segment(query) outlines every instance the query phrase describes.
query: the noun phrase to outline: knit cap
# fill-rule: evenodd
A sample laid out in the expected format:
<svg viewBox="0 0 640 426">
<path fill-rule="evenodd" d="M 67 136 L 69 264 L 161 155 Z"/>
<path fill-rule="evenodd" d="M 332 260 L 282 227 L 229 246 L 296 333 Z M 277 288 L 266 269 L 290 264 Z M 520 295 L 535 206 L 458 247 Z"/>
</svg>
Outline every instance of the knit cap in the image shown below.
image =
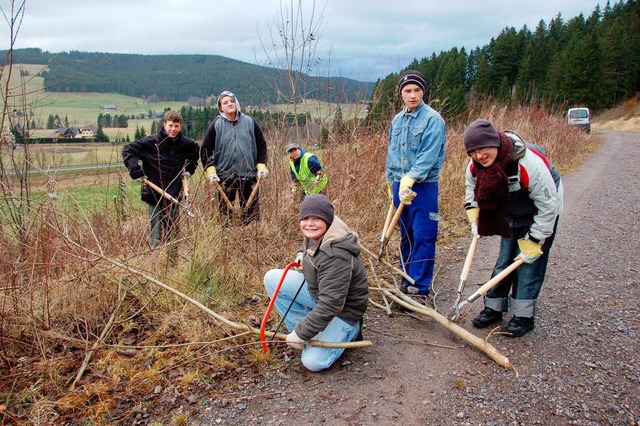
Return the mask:
<svg viewBox="0 0 640 426">
<path fill-rule="evenodd" d="M 489 121 L 482 119 L 477 119 L 468 126 L 464 133 L 463 139 L 467 155 L 478 149 L 486 147 L 500 147 L 500 138 L 496 129 Z"/>
<path fill-rule="evenodd" d="M 292 142 L 288 144 L 285 149 L 285 153 L 289 153 L 290 150 L 295 149 L 301 149 L 301 148 L 298 143 Z"/>
<path fill-rule="evenodd" d="M 419 86 L 422 91 L 425 91 L 425 76 L 421 72 L 414 70 L 406 70 L 400 77 L 398 84 L 399 90 L 402 91 L 403 87 L 408 84 L 415 84 Z"/>
<path fill-rule="evenodd" d="M 326 222 L 329 227 L 332 224 L 334 216 L 334 207 L 325 195 L 319 194 L 312 194 L 306 196 L 300 205 L 299 219 L 302 220 L 310 216 L 312 216 L 320 218 Z"/>
</svg>

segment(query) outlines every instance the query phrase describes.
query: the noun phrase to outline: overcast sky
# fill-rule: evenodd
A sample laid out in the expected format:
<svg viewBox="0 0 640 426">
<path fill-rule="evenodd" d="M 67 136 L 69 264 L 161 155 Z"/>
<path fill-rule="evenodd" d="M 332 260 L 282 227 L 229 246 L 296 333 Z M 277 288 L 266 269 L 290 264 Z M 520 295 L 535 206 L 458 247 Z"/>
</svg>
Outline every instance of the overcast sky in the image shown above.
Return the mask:
<svg viewBox="0 0 640 426">
<path fill-rule="evenodd" d="M 67 0 L 60 2 L 49 0 L 26 0 L 26 10 L 15 48 L 37 47 L 50 52 L 76 51 L 154 54 L 215 54 L 259 65 L 267 65 L 261 41 L 268 43 L 272 34 L 278 35 L 274 24 L 280 13 L 282 0 L 239 0 L 234 2 L 210 0 Z M 348 77 L 363 81 L 372 81 L 404 68 L 415 58 L 421 59 L 457 47 L 469 50 L 486 44 L 508 25 L 520 30 L 525 24 L 533 31 L 542 18 L 548 24 L 559 12 L 566 21 L 582 13 L 587 18 L 598 3 L 603 7 L 606 2 L 593 0 L 546 0 L 528 1 L 506 0 L 424 0 L 420 1 L 366 0 L 320 0 L 315 3 L 316 23 L 321 18 L 315 56 L 321 60 L 315 74 Z M 0 28 L 0 49 L 8 49 L 10 41 L 9 26 L 6 19 L 11 13 L 11 1 L 0 0 L 0 4 L 5 16 Z M 310 12 L 314 4 L 312 0 L 303 0 L 303 10 Z"/>
</svg>

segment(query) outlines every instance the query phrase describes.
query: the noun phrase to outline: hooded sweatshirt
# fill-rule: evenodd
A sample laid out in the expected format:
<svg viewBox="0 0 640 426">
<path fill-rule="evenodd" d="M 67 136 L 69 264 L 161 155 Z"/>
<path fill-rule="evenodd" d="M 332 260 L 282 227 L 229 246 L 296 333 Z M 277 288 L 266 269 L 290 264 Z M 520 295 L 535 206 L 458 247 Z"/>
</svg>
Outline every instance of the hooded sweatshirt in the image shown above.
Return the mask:
<svg viewBox="0 0 640 426">
<path fill-rule="evenodd" d="M 357 237 L 339 217 L 334 216 L 334 220 L 321 240 L 317 244 L 305 237 L 302 247 L 304 253 L 303 264 L 303 272 L 311 296 L 317 303 L 316 307 L 309 312 L 303 321 L 296 325 L 295 330 L 297 335 L 306 342 L 322 331 L 336 316 L 349 323 L 354 324 L 361 320 L 366 310 L 368 301 L 368 282 L 364 266 L 359 257 L 361 250 Z"/>
</svg>

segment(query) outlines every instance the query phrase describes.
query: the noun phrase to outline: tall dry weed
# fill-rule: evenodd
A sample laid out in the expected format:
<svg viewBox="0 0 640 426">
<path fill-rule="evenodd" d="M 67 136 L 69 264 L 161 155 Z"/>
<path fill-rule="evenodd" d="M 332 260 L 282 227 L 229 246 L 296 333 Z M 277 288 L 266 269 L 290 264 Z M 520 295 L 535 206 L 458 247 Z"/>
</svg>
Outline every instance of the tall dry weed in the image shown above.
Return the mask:
<svg viewBox="0 0 640 426">
<path fill-rule="evenodd" d="M 256 327 L 268 301 L 261 280 L 270 268 L 283 267 L 293 259 L 301 239 L 298 223 L 298 206 L 291 193 L 288 160 L 282 148 L 288 141 L 266 136 L 271 147 L 268 164 L 270 172 L 261 189 L 262 220 L 242 227 L 236 219 L 226 226 L 220 216 L 214 191 L 199 172 L 190 181 L 190 201 L 197 218 L 181 218 L 177 240 L 178 258 L 173 260 L 171 246 L 149 249 L 146 210 L 125 211 L 123 207 L 141 204 L 137 198 L 125 200 L 121 177 L 114 173 L 102 176 L 103 182 L 114 182 L 120 189 L 116 201 L 88 210 L 73 202 L 60 206 L 55 198 L 32 203 L 23 238 L 18 238 L 7 223 L 11 217 L 3 209 L 1 236 L 4 248 L 0 261 L 0 326 L 0 396 L 8 408 L 0 416 L 5 423 L 17 418 L 36 421 L 42 418 L 89 419 L 100 422 L 125 421 L 130 413 L 121 402 L 149 397 L 149 410 L 161 405 L 179 404 L 180 395 L 201 387 L 235 383 L 238 369 L 262 368 L 256 340 L 250 337 L 230 338 L 236 331 L 219 323 L 146 279 L 145 274 L 173 287 L 233 321 Z M 322 160 L 330 180 L 326 191 L 340 217 L 358 234 L 364 247 L 376 252 L 388 205 L 384 177 L 387 143 L 386 132 L 368 133 L 361 129 L 351 132 L 349 139 L 329 141 L 321 150 L 312 147 L 318 140 L 299 141 Z M 564 119 L 535 108 L 508 109 L 490 106 L 467 119 L 487 118 L 499 129 L 510 129 L 546 149 L 549 157 L 563 172 L 571 169 L 597 146 L 597 139 L 566 127 Z M 461 141 L 467 122 L 448 126 L 446 156 L 440 179 L 440 245 L 468 232 L 463 210 L 464 170 L 468 160 Z M 90 350 L 95 352 L 83 379 L 70 391 L 70 386 Z M 388 254 L 394 259 L 398 242 L 396 234 L 389 245 Z M 393 279 L 393 270 L 376 270 L 377 277 Z M 368 255 L 362 256 L 368 268 L 373 267 Z M 103 333 L 111 317 L 115 318 L 107 333 Z M 65 187 L 55 188 L 62 195 Z M 93 346 L 103 334 L 104 340 Z"/>
</svg>

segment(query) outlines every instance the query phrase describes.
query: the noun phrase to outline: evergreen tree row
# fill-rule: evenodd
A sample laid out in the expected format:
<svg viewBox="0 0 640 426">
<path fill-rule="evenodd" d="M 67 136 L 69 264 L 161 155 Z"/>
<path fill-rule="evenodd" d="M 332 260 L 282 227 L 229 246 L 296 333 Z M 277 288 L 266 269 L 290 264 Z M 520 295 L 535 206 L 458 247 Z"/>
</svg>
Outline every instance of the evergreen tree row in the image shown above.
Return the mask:
<svg viewBox="0 0 640 426">
<path fill-rule="evenodd" d="M 608 1 L 603 11 L 598 5 L 586 20 L 582 14 L 565 22 L 559 13 L 548 25 L 542 19 L 532 33 L 526 26 L 518 31 L 509 26 L 487 45 L 467 53 L 464 49 L 455 48 L 431 57 L 413 61 L 406 69 L 415 69 L 424 73 L 427 79 L 426 98 L 447 118 L 464 117 L 472 101 L 486 99 L 497 101 L 504 104 L 531 105 L 542 105 L 553 110 L 561 110 L 573 106 L 586 106 L 596 111 L 612 107 L 636 95 L 640 88 L 640 7 L 637 0 L 619 1 L 612 7 Z M 401 108 L 396 85 L 399 74 L 392 74 L 376 83 L 368 121 L 375 122 L 392 114 Z"/>
<path fill-rule="evenodd" d="M 82 92 L 115 93 L 156 101 L 175 101 L 202 100 L 212 97 L 217 97 L 224 89 L 234 92 L 243 105 L 259 105 L 263 103 L 281 103 L 292 97 L 287 92 L 291 87 L 286 71 L 254 65 L 216 55 L 150 55 L 105 53 L 72 51 L 52 54 L 36 48 L 24 49 L 15 49 L 12 63 L 46 64 L 50 60 L 47 71 L 41 72 L 47 91 L 60 92 Z M 300 76 L 297 91 L 306 98 L 340 103 L 361 101 L 370 97 L 372 84 L 339 77 L 331 78 Z"/>
</svg>

